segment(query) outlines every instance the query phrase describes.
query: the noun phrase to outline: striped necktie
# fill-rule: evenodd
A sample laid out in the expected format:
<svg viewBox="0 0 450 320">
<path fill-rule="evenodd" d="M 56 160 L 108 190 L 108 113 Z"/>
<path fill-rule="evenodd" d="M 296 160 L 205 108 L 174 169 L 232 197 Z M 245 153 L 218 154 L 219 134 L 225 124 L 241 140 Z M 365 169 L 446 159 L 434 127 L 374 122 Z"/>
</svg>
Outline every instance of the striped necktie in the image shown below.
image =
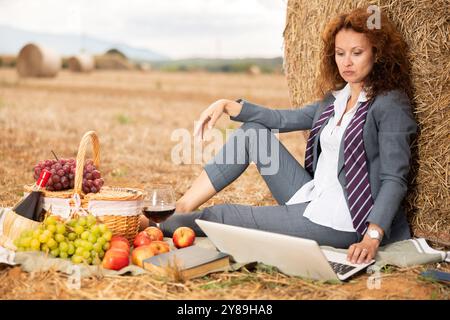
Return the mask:
<svg viewBox="0 0 450 320">
<path fill-rule="evenodd" d="M 374 201 L 371 194 L 371 190 L 367 167 L 367 159 L 363 142 L 363 129 L 365 122 L 367 113 L 370 106 L 370 100 L 359 106 L 357 112 L 353 117 L 344 134 L 344 170 L 346 178 L 347 202 L 352 219 L 353 225 L 356 231 L 361 234 L 365 233 L 367 229 L 366 220 L 373 206 Z M 305 154 L 305 169 L 314 177 L 313 166 L 313 146 L 317 135 L 323 125 L 334 113 L 334 104 L 326 108 L 314 125 L 310 133 Z"/>
</svg>

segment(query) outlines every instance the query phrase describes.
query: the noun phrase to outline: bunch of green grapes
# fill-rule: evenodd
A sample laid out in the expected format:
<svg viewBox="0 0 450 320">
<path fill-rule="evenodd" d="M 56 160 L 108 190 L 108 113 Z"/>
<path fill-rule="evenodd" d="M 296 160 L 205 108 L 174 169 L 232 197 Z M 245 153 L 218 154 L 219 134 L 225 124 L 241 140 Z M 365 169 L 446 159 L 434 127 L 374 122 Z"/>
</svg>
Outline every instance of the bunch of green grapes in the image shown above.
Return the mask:
<svg viewBox="0 0 450 320">
<path fill-rule="evenodd" d="M 70 258 L 73 263 L 100 264 L 105 253 L 109 249 L 112 233 L 105 224 L 97 224 L 96 217 L 89 215 L 70 220 L 65 223 L 59 221 L 53 216 L 48 216 L 39 227 L 39 229 L 23 231 L 19 238 L 14 241 L 18 251 L 42 251 L 50 254 L 55 257 L 66 259 Z"/>
</svg>

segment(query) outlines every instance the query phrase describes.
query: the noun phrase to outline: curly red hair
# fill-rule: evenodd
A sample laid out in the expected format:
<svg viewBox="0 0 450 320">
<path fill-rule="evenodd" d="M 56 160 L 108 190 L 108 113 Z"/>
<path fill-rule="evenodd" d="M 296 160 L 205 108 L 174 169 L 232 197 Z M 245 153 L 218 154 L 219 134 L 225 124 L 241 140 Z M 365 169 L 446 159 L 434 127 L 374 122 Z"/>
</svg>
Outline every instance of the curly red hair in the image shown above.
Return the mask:
<svg viewBox="0 0 450 320">
<path fill-rule="evenodd" d="M 321 62 L 319 75 L 317 83 L 318 94 L 323 97 L 330 91 L 342 89 L 346 84 L 345 80 L 341 77 L 335 60 L 335 38 L 337 33 L 342 29 L 351 29 L 355 31 L 366 35 L 373 47 L 373 51 L 375 56 L 375 61 L 372 70 L 364 81 L 364 89 L 368 97 L 372 98 L 379 94 L 390 90 L 397 89 L 405 91 L 411 99 L 412 95 L 412 86 L 410 76 L 410 64 L 408 58 L 408 47 L 402 36 L 393 24 L 383 12 L 381 12 L 381 28 L 368 29 L 367 22 L 372 14 L 365 7 L 356 9 L 348 13 L 341 14 L 330 21 L 325 28 L 322 35 L 323 45 L 321 55 Z"/>
</svg>

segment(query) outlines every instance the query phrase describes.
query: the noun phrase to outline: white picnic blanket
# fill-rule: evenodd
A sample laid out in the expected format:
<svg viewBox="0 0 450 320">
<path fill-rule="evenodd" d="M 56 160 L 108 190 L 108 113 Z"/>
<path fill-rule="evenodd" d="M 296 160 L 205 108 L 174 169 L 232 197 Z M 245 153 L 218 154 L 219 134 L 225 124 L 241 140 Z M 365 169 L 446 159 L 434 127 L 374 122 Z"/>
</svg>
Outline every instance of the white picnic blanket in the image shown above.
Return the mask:
<svg viewBox="0 0 450 320">
<path fill-rule="evenodd" d="M 450 262 L 450 251 L 447 252 L 431 248 L 423 237 L 396 242 L 379 248 L 376 258 L 376 266 L 381 267 L 388 265 L 392 265 L 400 267 L 407 267 L 429 263 Z M 23 270 L 28 272 L 45 271 L 53 269 L 69 274 L 73 273 L 74 267 L 70 260 L 49 257 L 41 252 L 14 252 L 0 246 L 0 263 L 9 264 L 9 265 L 20 264 Z M 128 266 L 119 271 L 107 270 L 94 266 L 79 265 L 81 277 L 85 277 L 103 275 L 103 276 L 125 274 L 138 275 L 147 272 L 143 269 L 134 265 Z M 197 237 L 195 243 L 197 245 L 209 248 L 215 248 L 211 241 L 205 237 Z M 321 248 L 345 253 L 347 249 L 338 249 L 326 246 L 321 246 Z M 2 226 L 2 214 L 6 208 L 0 208 L 0 237 Z M 230 270 L 237 270 L 245 264 L 235 264 L 231 266 Z M 173 246 L 170 238 L 166 238 L 170 245 Z"/>
</svg>

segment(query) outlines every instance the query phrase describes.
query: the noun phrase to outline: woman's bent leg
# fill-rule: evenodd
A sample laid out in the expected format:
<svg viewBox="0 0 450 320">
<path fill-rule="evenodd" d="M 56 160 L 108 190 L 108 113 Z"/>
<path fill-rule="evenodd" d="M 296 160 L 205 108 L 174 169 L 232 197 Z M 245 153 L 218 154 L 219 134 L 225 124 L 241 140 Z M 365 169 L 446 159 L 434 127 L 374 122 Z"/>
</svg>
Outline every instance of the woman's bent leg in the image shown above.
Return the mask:
<svg viewBox="0 0 450 320">
<path fill-rule="evenodd" d="M 209 207 L 201 211 L 192 212 L 180 210 L 160 226 L 169 237 L 178 226 L 187 226 L 193 228 L 198 235 L 204 235 L 195 223 L 195 219 L 202 219 L 246 227 L 300 236 L 304 235 L 298 226 L 306 219 L 305 225 L 309 222 L 302 214 L 293 211 L 294 206 L 288 206 L 284 205 L 300 187 L 312 179 L 308 172 L 303 168 L 269 129 L 259 123 L 247 122 L 234 132 L 216 156 L 207 163 L 204 168 L 207 175 L 217 193 L 240 176 L 252 160 L 256 165 L 258 170 L 268 186 L 274 197 L 281 206 L 267 207 L 256 207 L 228 204 Z M 257 223 L 258 219 L 253 217 L 255 212 L 262 212 L 261 221 Z"/>
<path fill-rule="evenodd" d="M 312 179 L 310 175 L 298 162 L 272 132 L 266 127 L 258 123 L 252 122 L 247 122 L 233 132 L 227 142 L 215 156 L 204 167 L 217 193 L 238 178 L 245 170 L 248 166 L 250 162 L 254 162 L 276 201 L 281 205 L 286 203 L 300 187 Z"/>
<path fill-rule="evenodd" d="M 261 124 L 253 122 L 246 122 L 232 134 L 218 153 L 205 165 L 203 170 L 183 196 L 177 201 L 176 212 L 190 212 L 196 209 L 240 176 L 248 166 L 250 162 L 254 162 L 274 197 L 279 204 L 285 204 L 301 186 L 311 180 L 309 173 L 304 169 L 270 130 Z"/>
<path fill-rule="evenodd" d="M 190 212 L 195 210 L 201 205 L 207 201 L 217 193 L 204 169 L 200 174 L 194 181 L 190 188 L 185 192 L 181 198 L 177 200 L 175 212 Z"/>
</svg>

